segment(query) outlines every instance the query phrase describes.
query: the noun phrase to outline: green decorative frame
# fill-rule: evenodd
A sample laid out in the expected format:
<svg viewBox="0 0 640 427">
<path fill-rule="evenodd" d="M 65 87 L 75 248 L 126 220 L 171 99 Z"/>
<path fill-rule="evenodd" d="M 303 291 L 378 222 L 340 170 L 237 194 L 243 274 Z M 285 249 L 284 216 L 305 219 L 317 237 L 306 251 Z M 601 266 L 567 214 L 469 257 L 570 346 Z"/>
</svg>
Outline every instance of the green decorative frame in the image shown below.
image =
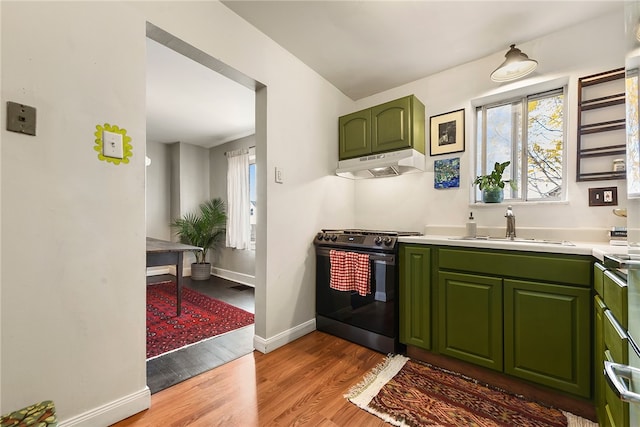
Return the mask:
<svg viewBox="0 0 640 427">
<path fill-rule="evenodd" d="M 98 152 L 98 160 L 105 161 L 118 165 L 122 163 L 126 164 L 129 163 L 129 158 L 133 156 L 132 149 L 130 142 L 132 138 L 126 135 L 126 129 L 121 129 L 116 125 L 110 125 L 108 122 L 103 125 L 96 125 L 96 132 L 93 134 L 96 136 L 94 150 Z M 123 159 L 104 156 L 103 153 L 103 144 L 102 135 L 105 130 L 109 132 L 118 133 L 123 136 Z"/>
</svg>

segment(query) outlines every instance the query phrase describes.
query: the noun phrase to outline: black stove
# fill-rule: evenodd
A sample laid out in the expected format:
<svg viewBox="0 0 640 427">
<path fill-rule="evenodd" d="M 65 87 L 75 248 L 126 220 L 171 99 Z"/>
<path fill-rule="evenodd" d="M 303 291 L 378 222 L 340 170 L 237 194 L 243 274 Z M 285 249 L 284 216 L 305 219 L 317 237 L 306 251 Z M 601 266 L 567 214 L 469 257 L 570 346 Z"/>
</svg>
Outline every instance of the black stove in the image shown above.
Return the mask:
<svg viewBox="0 0 640 427">
<path fill-rule="evenodd" d="M 421 235 L 417 232 L 389 231 L 356 229 L 324 229 L 317 234 L 313 244 L 320 246 L 328 246 L 337 248 L 367 250 L 371 250 L 381 252 L 392 252 L 396 250 L 398 237 Z"/>
<path fill-rule="evenodd" d="M 420 235 L 416 232 L 404 232 L 352 229 L 324 229 L 314 237 L 316 257 L 316 328 L 320 331 L 326 332 L 368 347 L 386 354 L 400 352 L 403 346 L 399 342 L 398 319 L 398 237 Z M 332 270 L 331 257 L 341 252 L 354 252 L 367 257 L 369 276 L 369 292 L 363 294 L 350 290 L 336 289 L 332 284 Z"/>
</svg>

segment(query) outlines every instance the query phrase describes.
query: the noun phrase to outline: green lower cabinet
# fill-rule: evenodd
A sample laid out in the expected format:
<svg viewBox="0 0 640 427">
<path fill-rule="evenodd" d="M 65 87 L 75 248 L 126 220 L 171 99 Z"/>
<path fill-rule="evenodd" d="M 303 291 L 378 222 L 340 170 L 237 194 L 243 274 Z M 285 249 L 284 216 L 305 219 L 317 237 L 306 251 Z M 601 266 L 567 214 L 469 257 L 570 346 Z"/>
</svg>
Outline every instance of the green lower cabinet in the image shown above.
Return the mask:
<svg viewBox="0 0 640 427">
<path fill-rule="evenodd" d="M 504 279 L 504 370 L 507 374 L 587 398 L 591 398 L 591 337 L 588 325 L 591 323 L 590 314 L 591 289 L 551 284 Z"/>
<path fill-rule="evenodd" d="M 604 385 L 605 387 L 604 423 L 600 422 L 600 425 L 605 425 L 608 427 L 630 427 L 629 410 L 629 403 L 623 402 L 608 384 L 605 379 Z M 617 363 L 626 363 L 616 361 L 612 356 L 608 349 L 604 351 L 604 359 L 610 362 Z M 603 420 L 600 417 L 599 420 Z"/>
<path fill-rule="evenodd" d="M 438 329 L 438 351 L 442 354 L 450 356 L 502 372 L 503 366 L 502 293 L 502 279 L 484 276 L 446 272 L 439 272 L 438 309 L 439 316 Z"/>
<path fill-rule="evenodd" d="M 614 357 L 624 349 L 624 341 L 620 339 L 612 322 L 602 322 L 607 316 L 603 305 L 592 308 L 594 269 L 593 259 L 587 256 L 457 248 L 402 243 L 400 251 L 400 342 L 443 355 L 459 359 L 582 398 L 592 399 L 595 388 L 595 402 L 606 402 L 604 383 L 592 384 L 603 378 L 594 367 L 594 350 L 602 356 L 595 361 L 599 365 L 603 363 L 605 351 L 611 351 Z M 618 407 L 600 405 L 598 411 L 605 418 L 616 415 Z M 592 349 L 592 316 L 595 316 L 595 339 L 605 347 Z M 612 345 L 606 345 L 608 336 Z"/>
<path fill-rule="evenodd" d="M 399 322 L 400 342 L 427 350 L 431 350 L 431 252 L 430 248 L 423 246 L 402 245 L 400 251 L 400 269 L 399 274 L 400 290 L 399 307 L 400 311 Z"/>
<path fill-rule="evenodd" d="M 605 409 L 606 403 L 605 391 L 608 386 L 605 378 L 603 374 L 605 353 L 604 333 L 603 329 L 604 323 L 604 314 L 606 306 L 598 294 L 594 298 L 594 387 L 594 401 L 598 420 L 606 420 L 606 413 Z"/>
</svg>

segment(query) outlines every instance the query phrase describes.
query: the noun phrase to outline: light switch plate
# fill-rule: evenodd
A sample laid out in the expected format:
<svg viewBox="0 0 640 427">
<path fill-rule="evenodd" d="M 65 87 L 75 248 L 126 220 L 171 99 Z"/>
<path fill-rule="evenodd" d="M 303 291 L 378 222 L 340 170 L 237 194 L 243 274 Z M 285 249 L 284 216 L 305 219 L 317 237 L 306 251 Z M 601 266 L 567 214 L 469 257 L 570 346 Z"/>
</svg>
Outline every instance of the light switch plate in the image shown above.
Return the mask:
<svg viewBox="0 0 640 427">
<path fill-rule="evenodd" d="M 275 170 L 275 182 L 278 183 L 283 183 L 284 181 L 284 174 L 282 168 L 276 167 Z"/>
<path fill-rule="evenodd" d="M 13 102 L 7 101 L 7 130 L 10 131 L 36 136 L 36 109 L 33 107 Z"/>
<path fill-rule="evenodd" d="M 118 133 L 110 132 L 104 129 L 103 134 L 103 155 L 107 157 L 122 159 L 124 155 L 123 148 L 123 138 L 122 134 Z"/>
</svg>

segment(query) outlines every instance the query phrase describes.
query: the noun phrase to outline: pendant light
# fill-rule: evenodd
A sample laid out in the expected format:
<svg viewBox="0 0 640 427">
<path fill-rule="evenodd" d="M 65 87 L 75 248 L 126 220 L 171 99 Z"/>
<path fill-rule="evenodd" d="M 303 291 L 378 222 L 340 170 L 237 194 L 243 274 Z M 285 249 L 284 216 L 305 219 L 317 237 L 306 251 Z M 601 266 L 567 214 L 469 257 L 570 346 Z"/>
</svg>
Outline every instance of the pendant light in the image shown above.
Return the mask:
<svg viewBox="0 0 640 427">
<path fill-rule="evenodd" d="M 505 55 L 506 59 L 498 68 L 491 73 L 491 80 L 495 82 L 505 82 L 515 80 L 525 76 L 534 71 L 537 66 L 537 61 L 531 59 L 512 44 L 509 50 Z"/>
</svg>

